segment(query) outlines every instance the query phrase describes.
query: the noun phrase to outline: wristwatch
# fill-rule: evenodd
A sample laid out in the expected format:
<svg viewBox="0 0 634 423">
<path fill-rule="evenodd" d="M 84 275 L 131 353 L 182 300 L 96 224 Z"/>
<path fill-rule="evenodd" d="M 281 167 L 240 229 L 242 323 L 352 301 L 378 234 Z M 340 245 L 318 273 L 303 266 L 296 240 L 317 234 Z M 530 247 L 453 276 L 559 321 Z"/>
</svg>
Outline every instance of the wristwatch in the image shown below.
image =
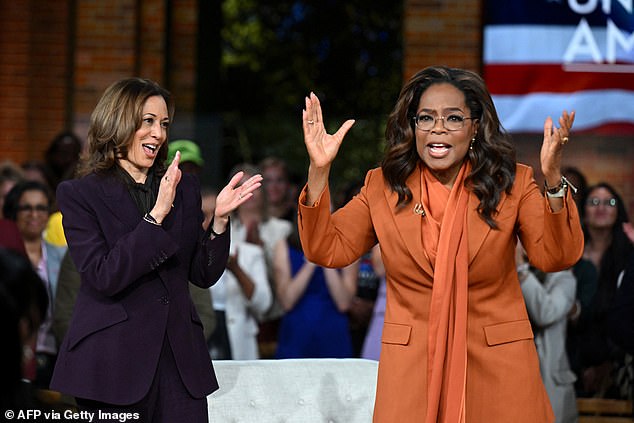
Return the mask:
<svg viewBox="0 0 634 423">
<path fill-rule="evenodd" d="M 573 190 L 573 194 L 577 192 L 577 188 L 571 183 L 570 183 L 566 177 L 562 175 L 561 179 L 559 184 L 554 187 L 548 187 L 546 181 L 544 182 L 545 192 L 548 198 L 562 198 L 565 196 L 568 186 Z"/>
</svg>

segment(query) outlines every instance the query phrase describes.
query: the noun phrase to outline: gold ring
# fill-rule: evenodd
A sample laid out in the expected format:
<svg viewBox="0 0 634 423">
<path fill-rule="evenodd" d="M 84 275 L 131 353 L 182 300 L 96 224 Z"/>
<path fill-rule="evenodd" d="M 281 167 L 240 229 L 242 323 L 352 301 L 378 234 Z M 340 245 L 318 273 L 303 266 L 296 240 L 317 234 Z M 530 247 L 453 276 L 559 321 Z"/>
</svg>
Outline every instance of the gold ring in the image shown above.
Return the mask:
<svg viewBox="0 0 634 423">
<path fill-rule="evenodd" d="M 307 120 L 307 123 L 310 124 L 314 124 L 314 121 L 312 120 Z"/>
<path fill-rule="evenodd" d="M 165 178 L 164 178 L 166 182 L 169 182 L 169 179 L 166 175 Z"/>
<path fill-rule="evenodd" d="M 243 198 L 243 194 L 241 193 L 239 193 L 239 199 L 242 199 Z"/>
<path fill-rule="evenodd" d="M 569 137 L 566 136 L 562 138 L 561 143 L 563 145 L 564 145 L 569 141 Z"/>
</svg>

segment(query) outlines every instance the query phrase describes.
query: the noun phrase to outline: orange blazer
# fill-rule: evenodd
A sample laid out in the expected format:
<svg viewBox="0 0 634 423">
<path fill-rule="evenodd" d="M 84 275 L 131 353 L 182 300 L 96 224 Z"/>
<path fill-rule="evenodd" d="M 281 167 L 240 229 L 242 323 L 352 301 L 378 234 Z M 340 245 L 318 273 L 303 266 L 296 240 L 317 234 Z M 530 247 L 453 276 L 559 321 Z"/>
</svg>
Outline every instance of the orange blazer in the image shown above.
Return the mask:
<svg viewBox="0 0 634 423">
<path fill-rule="evenodd" d="M 468 296 L 466 422 L 529 423 L 555 421 L 540 375 L 538 359 L 533 341 L 533 336 L 516 271 L 514 255 L 517 235 L 521 239 L 532 264 L 547 272 L 558 271 L 572 266 L 583 253 L 583 236 L 575 203 L 568 192 L 562 211 L 553 213 L 534 180 L 532 168 L 518 164 L 511 194 L 502 194 L 495 219 L 500 229 L 492 230 L 477 214 L 478 198 L 470 194 L 467 222 L 469 259 Z M 374 416 L 374 422 L 390 423 L 423 421 L 427 405 L 427 331 L 434 270 L 422 251 L 422 215 L 414 213 L 414 204 L 421 203 L 420 174 L 418 168 L 408 177 L 407 184 L 413 194 L 413 201 L 404 208 L 396 209 L 397 195 L 389 190 L 379 167 L 368 172 L 364 187 L 348 204 L 331 214 L 328 188 L 312 207 L 303 205 L 306 193 L 300 197 L 298 227 L 306 257 L 311 261 L 326 267 L 343 267 L 354 261 L 378 242 L 386 269 L 387 295 Z"/>
</svg>

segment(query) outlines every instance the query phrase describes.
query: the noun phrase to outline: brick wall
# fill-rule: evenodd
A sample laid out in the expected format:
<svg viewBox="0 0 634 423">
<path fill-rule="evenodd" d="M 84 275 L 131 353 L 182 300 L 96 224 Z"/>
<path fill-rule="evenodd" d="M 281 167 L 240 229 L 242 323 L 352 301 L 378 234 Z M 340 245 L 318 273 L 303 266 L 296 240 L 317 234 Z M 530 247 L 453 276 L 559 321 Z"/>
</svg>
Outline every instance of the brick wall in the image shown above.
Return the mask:
<svg viewBox="0 0 634 423">
<path fill-rule="evenodd" d="M 141 76 L 153 79 L 178 94 L 178 110 L 185 115 L 193 111 L 195 91 L 195 42 L 197 22 L 196 0 L 108 0 L 63 0 L 52 2 L 41 0 L 8 1 L 0 0 L 1 13 L 0 63 L 0 160 L 11 159 L 19 163 L 31 159 L 41 159 L 49 143 L 57 133 L 69 127 L 85 140 L 90 115 L 99 97 L 105 88 L 120 77 Z M 172 10 L 167 10 L 167 4 L 172 4 Z M 168 50 L 168 35 L 172 46 Z"/>
</svg>

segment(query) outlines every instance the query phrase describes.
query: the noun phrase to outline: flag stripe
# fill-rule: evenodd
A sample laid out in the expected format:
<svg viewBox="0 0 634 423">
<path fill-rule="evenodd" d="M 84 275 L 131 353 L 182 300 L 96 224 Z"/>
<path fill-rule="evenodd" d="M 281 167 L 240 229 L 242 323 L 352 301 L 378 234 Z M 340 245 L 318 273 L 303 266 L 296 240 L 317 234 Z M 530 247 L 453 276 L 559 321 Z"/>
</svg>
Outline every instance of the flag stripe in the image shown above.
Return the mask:
<svg viewBox="0 0 634 423">
<path fill-rule="evenodd" d="M 608 122 L 624 124 L 634 124 L 634 92 L 622 90 L 597 90 L 595 91 L 581 91 L 573 93 L 534 93 L 522 96 L 510 95 L 493 95 L 493 99 L 501 121 L 506 129 L 511 132 L 538 132 L 542 130 L 545 118 L 549 116 L 556 120 L 561 114 L 563 110 L 576 111 L 574 128 L 580 130 L 592 129 Z"/>
<path fill-rule="evenodd" d="M 526 64 L 496 65 L 484 65 L 484 76 L 491 94 L 516 95 L 534 92 L 549 92 L 564 93 L 585 90 L 613 89 L 634 90 L 634 74 L 624 72 L 612 72 L 622 66 L 630 72 L 634 72 L 634 66 L 626 65 L 604 65 L 596 66 L 596 70 L 604 68 L 606 72 L 598 72 L 570 71 L 575 69 L 576 65 L 567 66 L 559 64 L 550 65 L 525 63 Z"/>
</svg>

